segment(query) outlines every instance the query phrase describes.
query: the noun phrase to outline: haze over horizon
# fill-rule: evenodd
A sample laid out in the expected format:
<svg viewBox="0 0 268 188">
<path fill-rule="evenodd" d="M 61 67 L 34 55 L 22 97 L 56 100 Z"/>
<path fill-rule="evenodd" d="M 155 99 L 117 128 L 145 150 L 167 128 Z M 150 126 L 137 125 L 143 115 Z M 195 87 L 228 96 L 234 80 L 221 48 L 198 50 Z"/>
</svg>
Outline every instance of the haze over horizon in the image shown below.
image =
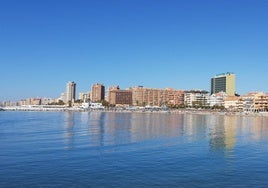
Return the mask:
<svg viewBox="0 0 268 188">
<path fill-rule="evenodd" d="M 236 73 L 236 87 L 237 93 L 242 94 L 253 91 L 260 91 L 267 92 L 268 77 L 266 76 L 268 68 L 268 23 L 268 1 L 240 0 L 215 1 L 211 0 L 180 0 L 158 0 L 152 1 L 136 0 L 130 1 L 118 0 L 110 1 L 106 0 L 94 1 L 79 0 L 75 1 L 68 0 L 42 1 L 27 0 L 23 1 L 16 0 L 0 1 L 0 42 L 1 84 L 0 100 L 17 100 L 30 97 L 57 97 L 65 90 L 67 81 L 75 81 L 77 85 L 77 92 L 89 91 L 93 83 L 101 83 L 107 87 L 118 84 L 122 88 L 140 85 L 151 88 L 197 89 L 210 90 L 210 78 L 220 73 L 231 72 Z"/>
</svg>

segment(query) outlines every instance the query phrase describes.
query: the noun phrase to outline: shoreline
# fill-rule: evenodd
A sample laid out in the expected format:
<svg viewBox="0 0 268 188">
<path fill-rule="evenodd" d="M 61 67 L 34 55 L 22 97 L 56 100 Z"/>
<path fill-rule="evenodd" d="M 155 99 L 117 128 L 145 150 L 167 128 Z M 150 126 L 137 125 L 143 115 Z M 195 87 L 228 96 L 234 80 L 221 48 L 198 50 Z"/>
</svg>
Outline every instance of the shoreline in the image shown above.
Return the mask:
<svg viewBox="0 0 268 188">
<path fill-rule="evenodd" d="M 7 107 L 1 108 L 2 110 L 0 111 L 22 111 L 43 112 L 105 112 L 126 113 L 149 113 L 170 114 L 187 114 L 208 115 L 217 115 L 234 116 L 238 116 L 259 117 L 268 117 L 268 112 L 241 112 L 221 111 L 206 110 L 190 109 L 170 109 L 166 110 L 162 109 L 154 110 L 142 110 L 138 109 L 134 110 L 126 109 L 115 109 L 117 108 L 109 109 L 86 109 L 67 107 L 55 108 L 33 107 L 21 107 L 17 106 L 19 107 Z"/>
</svg>

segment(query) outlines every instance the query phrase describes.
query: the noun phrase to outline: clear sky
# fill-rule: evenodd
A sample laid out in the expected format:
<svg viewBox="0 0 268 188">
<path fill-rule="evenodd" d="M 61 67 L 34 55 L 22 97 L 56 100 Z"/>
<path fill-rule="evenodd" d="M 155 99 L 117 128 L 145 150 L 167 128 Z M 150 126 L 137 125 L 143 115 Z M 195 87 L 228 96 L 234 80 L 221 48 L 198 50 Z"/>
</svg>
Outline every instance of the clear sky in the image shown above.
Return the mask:
<svg viewBox="0 0 268 188">
<path fill-rule="evenodd" d="M 0 92 L 0 100 L 8 100 L 21 99 L 29 97 L 57 97 L 65 90 L 67 81 L 75 81 L 77 85 L 77 92 L 88 91 L 93 83 L 102 83 L 106 86 L 119 85 L 122 89 L 132 86 L 142 85 L 151 88 L 162 88 L 171 87 L 177 89 L 210 89 L 210 78 L 219 73 L 232 72 L 236 74 L 237 92 L 241 94 L 251 91 L 259 91 L 268 92 L 268 0 L 97 0 L 93 1 L 85 0 L 0 0 L 0 63 L 1 67 Z"/>
</svg>

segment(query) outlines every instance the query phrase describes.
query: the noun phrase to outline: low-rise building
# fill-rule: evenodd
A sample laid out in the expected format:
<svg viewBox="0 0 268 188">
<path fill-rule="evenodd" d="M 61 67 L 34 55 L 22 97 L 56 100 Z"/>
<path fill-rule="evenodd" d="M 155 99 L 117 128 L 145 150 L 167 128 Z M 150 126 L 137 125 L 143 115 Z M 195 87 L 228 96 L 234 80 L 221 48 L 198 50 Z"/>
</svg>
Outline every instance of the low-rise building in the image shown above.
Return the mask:
<svg viewBox="0 0 268 188">
<path fill-rule="evenodd" d="M 210 107 L 217 106 L 224 106 L 224 100 L 229 96 L 224 92 L 218 92 L 220 93 L 212 94 L 212 95 L 208 97 L 208 103 Z"/>
<path fill-rule="evenodd" d="M 261 93 L 257 93 L 254 98 L 254 110 L 257 111 L 264 111 L 268 110 L 268 95 L 264 93 L 260 92 Z"/>
<path fill-rule="evenodd" d="M 226 109 L 235 111 L 239 109 L 240 107 L 241 109 L 241 98 L 236 96 L 228 96 L 225 100 L 224 102 L 224 106 Z"/>
</svg>

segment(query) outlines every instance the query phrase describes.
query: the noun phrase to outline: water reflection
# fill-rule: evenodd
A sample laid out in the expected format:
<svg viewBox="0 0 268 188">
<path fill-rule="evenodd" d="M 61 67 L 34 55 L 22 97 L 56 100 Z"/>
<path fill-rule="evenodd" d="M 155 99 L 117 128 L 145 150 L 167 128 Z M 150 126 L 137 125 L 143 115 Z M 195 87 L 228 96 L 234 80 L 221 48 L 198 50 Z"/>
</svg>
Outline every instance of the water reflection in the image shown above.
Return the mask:
<svg viewBox="0 0 268 188">
<path fill-rule="evenodd" d="M 73 112 L 68 112 L 64 113 L 64 136 L 66 145 L 66 149 L 72 149 L 74 144 L 75 130 L 74 132 L 75 122 L 75 118 L 74 118 L 75 116 Z"/>
<path fill-rule="evenodd" d="M 163 137 L 174 137 L 179 135 L 183 135 L 183 123 L 184 116 L 170 116 L 163 114 L 150 114 L 128 113 L 112 113 L 94 112 L 90 112 L 89 115 L 89 120 L 88 129 L 90 140 L 90 146 L 99 146 L 120 145 L 132 143 L 139 142 L 150 139 L 155 139 Z"/>
<path fill-rule="evenodd" d="M 175 137 L 181 135 L 183 135 L 184 131 L 183 123 L 184 119 L 184 116 L 180 115 L 155 114 L 151 114 L 150 113 L 146 114 L 132 114 L 132 118 L 130 122 L 131 124 L 131 140 L 132 142 L 136 142 L 145 140 L 150 139 L 156 139 L 164 137 Z"/>
<path fill-rule="evenodd" d="M 207 129 L 208 121 L 209 121 L 208 116 L 202 115 L 190 114 L 186 114 L 184 119 L 183 126 L 185 131 L 184 132 L 186 136 L 187 136 L 189 141 L 194 141 L 198 140 L 203 139 L 206 137 L 207 133 Z"/>
<path fill-rule="evenodd" d="M 108 114 L 101 112 L 93 112 L 88 114 L 89 118 L 88 125 L 88 132 L 90 144 L 92 146 L 104 146 L 105 138 L 105 127 L 106 115 Z"/>
<path fill-rule="evenodd" d="M 236 120 L 236 116 L 219 116 L 213 115 L 215 116 L 209 116 L 210 120 L 209 124 L 208 125 L 210 126 L 210 130 L 209 137 L 210 135 L 209 141 L 210 151 L 217 152 L 224 152 L 227 157 L 231 157 L 233 154 L 234 149 L 236 142 L 236 127 L 237 125 Z"/>
<path fill-rule="evenodd" d="M 240 119 L 240 123 L 238 127 L 240 134 L 246 134 L 250 140 L 258 141 L 263 140 L 267 140 L 268 138 L 268 117 L 241 117 Z M 246 141 L 245 139 L 244 141 Z"/>
<path fill-rule="evenodd" d="M 72 149 L 74 146 L 74 142 L 84 136 L 86 139 L 88 146 L 93 147 L 103 146 L 124 145 L 141 142 L 149 140 L 157 140 L 175 138 L 184 138 L 186 141 L 191 143 L 201 141 L 207 142 L 208 149 L 212 152 L 222 152 L 230 154 L 235 150 L 237 143 L 246 143 L 252 141 L 258 141 L 268 138 L 268 117 L 259 117 L 211 115 L 183 114 L 166 114 L 144 113 L 118 113 L 90 112 L 80 113 L 66 112 L 64 115 L 64 138 L 68 149 Z"/>
</svg>

